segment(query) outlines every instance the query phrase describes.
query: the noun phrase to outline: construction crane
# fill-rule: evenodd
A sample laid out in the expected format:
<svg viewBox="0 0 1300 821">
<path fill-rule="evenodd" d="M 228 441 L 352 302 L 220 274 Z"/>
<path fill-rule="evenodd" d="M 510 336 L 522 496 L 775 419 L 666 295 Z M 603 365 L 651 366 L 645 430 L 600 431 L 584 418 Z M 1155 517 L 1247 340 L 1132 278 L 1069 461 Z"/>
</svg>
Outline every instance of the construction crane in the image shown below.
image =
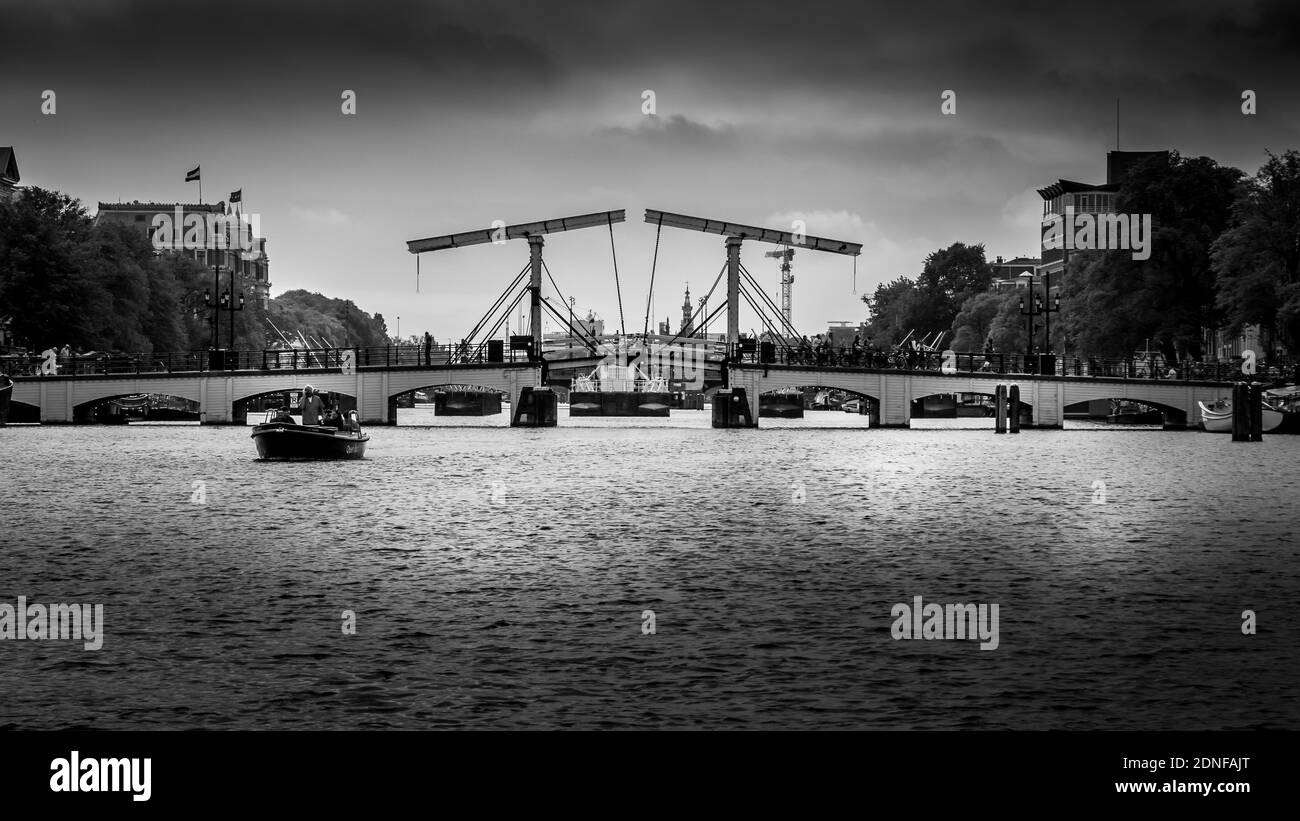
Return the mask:
<svg viewBox="0 0 1300 821">
<path fill-rule="evenodd" d="M 780 250 L 766 252 L 765 257 L 781 259 L 781 311 L 787 323 L 792 325 L 792 290 L 793 276 L 791 272 L 791 260 L 794 254 L 794 248 L 786 247 Z"/>
</svg>

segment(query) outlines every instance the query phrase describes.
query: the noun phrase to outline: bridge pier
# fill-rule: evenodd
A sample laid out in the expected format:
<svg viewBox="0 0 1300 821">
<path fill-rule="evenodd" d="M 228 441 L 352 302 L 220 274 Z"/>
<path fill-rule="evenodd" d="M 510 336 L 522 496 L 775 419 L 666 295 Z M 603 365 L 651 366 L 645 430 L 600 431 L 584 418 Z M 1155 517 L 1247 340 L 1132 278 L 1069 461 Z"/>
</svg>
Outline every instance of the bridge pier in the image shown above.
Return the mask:
<svg viewBox="0 0 1300 821">
<path fill-rule="evenodd" d="M 199 416 L 201 425 L 227 425 L 234 424 L 233 403 L 231 396 L 233 380 L 229 377 L 212 377 L 199 382 Z"/>
<path fill-rule="evenodd" d="M 721 389 L 714 394 L 712 408 L 712 428 L 758 428 L 758 394 L 748 392 L 745 388 L 734 387 L 729 389 Z"/>
<path fill-rule="evenodd" d="M 551 388 L 526 386 L 521 388 L 512 405 L 512 427 L 555 427 L 558 421 L 558 396 Z"/>
</svg>

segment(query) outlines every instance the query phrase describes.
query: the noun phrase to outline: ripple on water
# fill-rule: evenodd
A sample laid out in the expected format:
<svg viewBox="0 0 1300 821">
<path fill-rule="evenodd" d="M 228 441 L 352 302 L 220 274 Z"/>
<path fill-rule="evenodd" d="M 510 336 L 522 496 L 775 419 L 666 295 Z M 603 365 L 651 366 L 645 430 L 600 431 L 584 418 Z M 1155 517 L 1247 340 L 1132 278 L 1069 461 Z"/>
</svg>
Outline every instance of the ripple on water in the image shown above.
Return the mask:
<svg viewBox="0 0 1300 821">
<path fill-rule="evenodd" d="M 526 431 L 490 426 L 375 429 L 366 461 L 346 464 L 272 464 L 255 462 L 246 430 L 169 426 L 9 428 L 0 433 L 11 454 L 0 489 L 0 601 L 104 603 L 107 631 L 102 651 L 87 652 L 74 642 L 0 642 L 2 728 L 255 728 L 638 727 L 1066 729 L 1298 728 L 1300 568 L 1295 507 L 1300 438 L 1277 437 L 1247 450 L 1205 433 L 1038 431 L 996 438 L 989 430 L 861 430 L 827 413 L 810 422 L 821 429 L 710 430 L 706 414 L 676 414 L 671 428 L 640 422 Z M 928 602 L 999 603 L 999 648 L 981 652 L 977 642 L 895 641 L 890 608 L 920 595 Z M 1244 609 L 1262 613 L 1258 635 L 1240 634 Z M 355 613 L 356 635 L 342 634 L 344 610 Z M 205 482 L 206 505 L 191 503 L 195 481 Z M 1092 503 L 1097 479 L 1106 482 L 1107 504 Z M 655 633 L 643 633 L 646 610 L 654 611 Z"/>
</svg>

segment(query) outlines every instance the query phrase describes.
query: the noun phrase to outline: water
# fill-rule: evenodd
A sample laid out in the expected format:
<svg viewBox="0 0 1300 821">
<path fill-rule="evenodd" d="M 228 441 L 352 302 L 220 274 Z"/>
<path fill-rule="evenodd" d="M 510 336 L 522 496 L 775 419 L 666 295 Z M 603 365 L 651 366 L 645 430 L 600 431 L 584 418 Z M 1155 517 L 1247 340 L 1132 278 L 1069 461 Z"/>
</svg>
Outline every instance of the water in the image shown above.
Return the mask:
<svg viewBox="0 0 1300 821">
<path fill-rule="evenodd" d="M 502 429 L 505 418 L 440 420 L 437 427 L 373 428 L 366 461 L 350 463 L 261 463 L 245 429 L 157 425 L 118 427 L 11 427 L 0 431 L 6 455 L 0 478 L 0 602 L 103 603 L 107 636 L 98 652 L 71 641 L 0 641 L 0 728 L 754 728 L 1300 729 L 1297 514 L 1299 437 L 1270 436 L 1263 444 L 1233 443 L 1224 435 L 1076 428 L 994 436 L 987 420 L 926 420 L 912 430 L 864 430 L 850 414 L 812 413 L 804 424 L 765 419 L 759 431 L 712 431 L 706 412 L 675 412 L 672 420 L 568 420 L 548 430 Z M 926 602 L 999 604 L 999 646 L 985 652 L 973 641 L 894 640 L 890 608 L 920 595 Z M 1258 613 L 1258 634 L 1242 635 L 1245 609 Z M 342 634 L 344 610 L 356 612 L 356 635 Z M 419 409 L 403 412 L 402 423 L 433 421 Z M 654 610 L 656 633 L 642 634 L 645 610 Z"/>
</svg>

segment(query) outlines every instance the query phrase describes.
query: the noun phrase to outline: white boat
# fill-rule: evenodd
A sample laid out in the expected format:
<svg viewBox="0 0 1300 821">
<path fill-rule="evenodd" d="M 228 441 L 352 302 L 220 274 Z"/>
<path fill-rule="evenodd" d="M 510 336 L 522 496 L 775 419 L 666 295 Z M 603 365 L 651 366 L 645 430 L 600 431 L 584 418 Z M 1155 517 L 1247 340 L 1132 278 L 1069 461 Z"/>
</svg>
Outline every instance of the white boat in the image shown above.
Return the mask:
<svg viewBox="0 0 1300 821">
<path fill-rule="evenodd" d="M 1204 430 L 1211 432 L 1231 432 L 1233 415 L 1232 400 L 1228 398 L 1222 398 L 1207 406 L 1204 402 L 1197 402 L 1200 408 Z M 1284 417 L 1283 413 L 1265 404 L 1262 408 L 1262 432 L 1266 433 L 1272 431 L 1281 425 Z"/>
</svg>

